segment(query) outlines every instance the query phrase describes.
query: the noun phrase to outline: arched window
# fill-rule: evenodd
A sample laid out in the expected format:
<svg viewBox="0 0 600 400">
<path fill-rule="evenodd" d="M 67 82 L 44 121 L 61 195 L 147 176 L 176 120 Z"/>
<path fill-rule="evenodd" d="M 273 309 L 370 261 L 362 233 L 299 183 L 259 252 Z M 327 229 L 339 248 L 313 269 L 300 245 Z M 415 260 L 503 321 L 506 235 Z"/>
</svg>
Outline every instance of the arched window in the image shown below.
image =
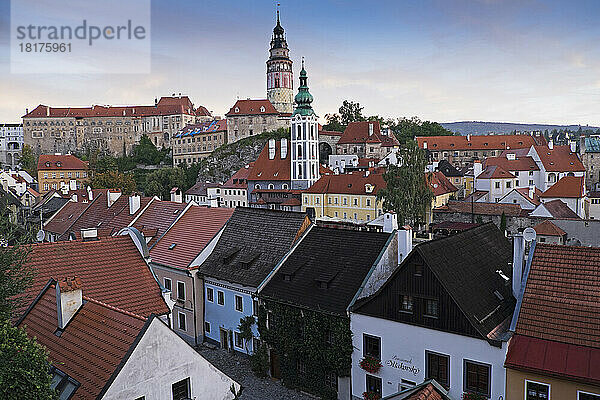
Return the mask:
<svg viewBox="0 0 600 400">
<path fill-rule="evenodd" d="M 285 190 L 289 189 L 289 185 L 284 183 L 282 186 L 282 189 Z"/>
<path fill-rule="evenodd" d="M 548 176 L 548 182 L 555 183 L 557 178 L 556 179 L 556 174 L 554 173 L 550 173 Z"/>
<path fill-rule="evenodd" d="M 255 189 L 259 189 L 257 190 L 261 189 L 260 184 L 256 183 L 258 184 L 255 184 Z"/>
<path fill-rule="evenodd" d="M 298 164 L 298 178 L 301 179 L 303 178 L 302 169 L 302 165 L 300 164 Z"/>
<path fill-rule="evenodd" d="M 311 125 L 310 130 L 310 135 L 312 140 L 314 140 L 315 139 L 314 134 L 314 125 Z"/>
<path fill-rule="evenodd" d="M 298 143 L 297 150 L 297 154 L 298 158 L 302 158 L 302 146 L 299 144 Z"/>
<path fill-rule="evenodd" d="M 268 185 L 268 189 L 271 190 L 275 189 L 274 184 L 272 184 L 272 183 Z"/>
</svg>

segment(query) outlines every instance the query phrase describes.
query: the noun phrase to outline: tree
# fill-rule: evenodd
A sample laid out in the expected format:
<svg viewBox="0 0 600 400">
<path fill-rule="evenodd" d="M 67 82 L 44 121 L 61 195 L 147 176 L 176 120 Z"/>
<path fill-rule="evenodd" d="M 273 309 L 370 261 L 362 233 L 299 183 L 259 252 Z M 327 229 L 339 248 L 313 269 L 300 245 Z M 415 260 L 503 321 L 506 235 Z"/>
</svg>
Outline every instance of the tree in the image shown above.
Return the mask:
<svg viewBox="0 0 600 400">
<path fill-rule="evenodd" d="M 30 250 L 31 234 L 24 233 L 18 227 L 11 223 L 8 217 L 6 208 L 0 209 L 0 320 L 8 320 L 12 317 L 12 313 L 15 309 L 24 305 L 22 296 L 19 296 L 32 284 L 33 278 L 33 273 L 32 269 L 26 266 L 26 260 Z"/>
<path fill-rule="evenodd" d="M 411 142 L 406 147 L 399 150 L 398 155 L 400 162 L 400 166 L 390 165 L 383 176 L 386 183 L 386 187 L 380 190 L 377 195 L 378 199 L 383 199 L 385 209 L 396 212 L 399 225 L 410 224 L 417 225 L 423 221 L 426 212 L 431 203 L 433 196 L 428 180 L 430 175 L 424 174 L 427 163 L 425 152 L 417 147 L 415 143 Z"/>
<path fill-rule="evenodd" d="M 500 227 L 500 231 L 504 233 L 506 232 L 507 226 L 507 219 L 504 211 L 503 211 L 501 216 Z"/>
<path fill-rule="evenodd" d="M 123 195 L 128 195 L 136 190 L 136 184 L 131 174 L 118 172 L 117 170 L 112 170 L 107 172 L 94 174 L 91 183 L 92 188 L 97 189 L 120 189 Z"/>
<path fill-rule="evenodd" d="M 154 171 L 147 175 L 144 190 L 144 194 L 148 196 L 158 196 L 166 200 L 170 199 L 170 191 L 173 187 L 177 187 L 181 188 L 185 187 L 185 174 L 182 168 L 171 167 L 169 168 L 164 168 Z"/>
<path fill-rule="evenodd" d="M 247 344 L 252 340 L 253 336 L 252 327 L 255 323 L 255 320 L 253 316 L 247 316 L 242 318 L 241 317 L 239 323 L 238 328 L 241 337 L 244 341 L 244 346 L 248 354 L 248 349 Z"/>
<path fill-rule="evenodd" d="M 347 126 L 350 122 L 363 121 L 366 119 L 362 114 L 363 107 L 361 107 L 359 103 L 347 100 L 344 100 L 338 111 L 338 114 L 326 114 L 327 124 L 323 127 L 325 130 L 344 131 Z"/>
<path fill-rule="evenodd" d="M 46 349 L 28 336 L 24 329 L 12 327 L 9 320 L 0 322 L 0 366 L 0 398 L 10 400 L 16 400 L 29 399 L 33 400 L 42 399 L 57 399 L 57 393 L 51 389 L 51 378 L 49 372 L 48 354 Z"/>
<path fill-rule="evenodd" d="M 21 169 L 22 169 L 29 173 L 32 177 L 37 178 L 37 167 L 36 158 L 30 145 L 24 145 L 22 151 L 20 161 Z"/>
<path fill-rule="evenodd" d="M 162 161 L 165 156 L 161 151 L 159 151 L 145 133 L 140 139 L 140 142 L 133 147 L 132 153 L 132 157 L 136 163 L 148 165 L 158 165 Z"/>
</svg>

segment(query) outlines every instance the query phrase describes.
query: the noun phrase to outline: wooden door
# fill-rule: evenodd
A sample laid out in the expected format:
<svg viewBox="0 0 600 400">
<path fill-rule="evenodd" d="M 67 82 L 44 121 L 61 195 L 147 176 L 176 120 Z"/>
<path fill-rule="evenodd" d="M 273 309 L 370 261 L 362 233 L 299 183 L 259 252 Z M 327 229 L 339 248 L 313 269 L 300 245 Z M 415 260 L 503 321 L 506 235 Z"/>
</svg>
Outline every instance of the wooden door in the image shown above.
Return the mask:
<svg viewBox="0 0 600 400">
<path fill-rule="evenodd" d="M 220 331 L 220 340 L 221 348 L 228 350 L 229 346 L 228 345 L 229 341 L 228 340 L 228 334 L 227 330 L 221 328 Z"/>
<path fill-rule="evenodd" d="M 272 377 L 276 379 L 281 379 L 280 363 L 280 359 L 278 354 L 276 350 L 271 348 L 270 352 L 270 356 L 271 376 Z"/>
</svg>

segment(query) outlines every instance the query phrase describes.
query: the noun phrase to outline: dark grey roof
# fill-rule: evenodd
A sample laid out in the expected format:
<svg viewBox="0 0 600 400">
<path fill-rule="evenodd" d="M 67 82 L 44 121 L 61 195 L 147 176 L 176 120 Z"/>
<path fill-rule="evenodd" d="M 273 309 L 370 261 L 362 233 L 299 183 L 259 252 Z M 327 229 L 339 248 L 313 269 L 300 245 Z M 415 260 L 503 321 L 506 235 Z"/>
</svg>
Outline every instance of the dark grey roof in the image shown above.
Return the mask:
<svg viewBox="0 0 600 400">
<path fill-rule="evenodd" d="M 515 302 L 510 284 L 506 284 L 496 271 L 501 270 L 506 277 L 512 277 L 512 246 L 507 239 L 493 223 L 488 223 L 452 236 L 420 244 L 416 249 L 463 312 L 477 331 L 485 337 L 510 316 L 514 310 Z M 499 291 L 504 300 L 499 300 L 494 291 Z"/>
<path fill-rule="evenodd" d="M 322 311 L 345 315 L 348 307 L 392 234 L 313 227 L 261 291 L 259 295 L 276 300 Z M 320 287 L 321 283 L 328 288 Z"/>
<path fill-rule="evenodd" d="M 207 194 L 207 188 L 217 187 L 221 186 L 221 185 L 217 183 L 203 182 L 198 182 L 184 193 L 187 195 L 193 195 L 206 196 Z"/>
<path fill-rule="evenodd" d="M 449 161 L 445 160 L 441 160 L 438 164 L 438 170 L 443 173 L 444 176 L 449 177 L 462 177 L 464 174 L 451 164 Z"/>
<path fill-rule="evenodd" d="M 198 268 L 199 274 L 251 287 L 257 287 L 267 276 L 289 250 L 297 237 L 307 218 L 305 213 L 281 211 L 258 208 L 251 208 L 237 207 L 225 227 L 223 232 L 211 254 Z"/>
</svg>

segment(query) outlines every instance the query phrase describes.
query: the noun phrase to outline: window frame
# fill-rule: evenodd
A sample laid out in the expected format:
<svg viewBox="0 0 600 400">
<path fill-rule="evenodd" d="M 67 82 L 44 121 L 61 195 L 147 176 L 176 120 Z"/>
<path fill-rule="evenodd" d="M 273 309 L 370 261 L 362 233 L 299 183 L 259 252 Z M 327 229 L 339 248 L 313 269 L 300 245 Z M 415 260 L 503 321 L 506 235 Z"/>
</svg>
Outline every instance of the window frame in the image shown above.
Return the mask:
<svg viewBox="0 0 600 400">
<path fill-rule="evenodd" d="M 206 290 L 206 298 L 208 302 L 214 303 L 214 289 L 211 287 L 207 287 Z M 209 294 L 210 292 L 210 296 Z"/>
<path fill-rule="evenodd" d="M 411 295 L 406 293 L 400 293 L 400 310 L 398 310 L 402 313 L 409 314 L 413 314 L 414 312 L 414 304 L 415 304 L 414 300 L 414 296 Z M 404 298 L 406 297 L 410 299 L 410 308 L 404 308 Z"/>
<path fill-rule="evenodd" d="M 492 365 L 487 363 L 477 361 L 468 359 L 463 359 L 463 392 L 471 392 L 483 395 L 487 397 L 491 397 Z M 487 393 L 478 392 L 468 389 L 467 386 L 468 377 L 467 370 L 467 364 L 470 364 L 487 367 L 488 371 Z"/>
<path fill-rule="evenodd" d="M 172 399 L 177 400 L 187 397 L 191 397 L 191 381 L 190 377 L 187 377 L 187 378 L 180 380 L 171 384 L 171 395 Z M 182 397 L 175 398 L 174 387 L 175 385 L 180 384 L 183 382 L 186 386 L 186 396 Z"/>
<path fill-rule="evenodd" d="M 374 381 L 379 381 L 380 385 L 379 386 L 380 391 L 375 390 L 374 392 L 378 393 L 381 397 L 382 396 L 383 386 L 383 381 L 381 377 L 373 375 L 367 373 L 366 375 L 365 373 L 365 390 L 369 392 L 369 384 L 368 382 L 370 378 L 376 380 Z"/>
<path fill-rule="evenodd" d="M 425 349 L 425 379 L 432 379 L 429 373 L 429 355 L 433 355 L 438 357 L 442 357 L 447 359 L 446 373 L 447 377 L 447 382 L 442 382 L 437 379 L 440 377 L 432 377 L 434 379 L 448 390 L 450 389 L 451 381 L 451 359 L 450 355 L 434 351 L 429 350 Z"/>
<path fill-rule="evenodd" d="M 211 333 L 211 325 L 209 321 L 204 321 L 204 332 L 207 333 Z"/>
<path fill-rule="evenodd" d="M 426 298 L 424 300 L 423 315 L 424 317 L 431 318 L 435 318 L 435 319 L 439 318 L 439 303 L 438 299 Z M 435 304 L 435 308 L 436 314 L 429 314 L 428 311 L 428 306 L 429 302 L 434 302 Z"/>
<path fill-rule="evenodd" d="M 363 357 L 369 356 L 375 358 L 379 360 L 381 360 L 382 347 L 382 342 L 381 337 L 365 333 L 363 333 L 363 350 L 362 348 Z M 374 339 L 378 340 L 379 344 L 379 355 L 377 356 L 372 355 L 367 352 L 367 339 Z"/>
<path fill-rule="evenodd" d="M 577 400 L 581 400 L 580 396 L 581 394 L 586 395 L 597 396 L 600 400 L 600 393 L 593 393 L 580 390 L 578 390 L 577 393 Z M 550 398 L 550 393 L 549 395 L 549 400 Z"/>
<path fill-rule="evenodd" d="M 224 306 L 225 304 L 225 300 L 224 291 L 218 290 L 217 291 L 217 304 L 221 306 Z M 221 301 L 222 298 L 222 303 Z"/>
<path fill-rule="evenodd" d="M 234 333 L 234 338 L 233 343 L 235 348 L 242 349 L 243 351 L 244 347 L 244 340 L 241 336 L 241 333 L 237 331 L 233 331 Z M 238 337 L 240 341 L 241 339 L 241 346 L 238 346 L 238 343 L 237 345 Z"/>
<path fill-rule="evenodd" d="M 170 278 L 165 277 L 163 278 L 163 282 L 165 289 L 166 289 L 172 292 L 172 279 Z M 167 280 L 169 283 L 169 285 L 167 285 Z"/>
<path fill-rule="evenodd" d="M 244 298 L 240 295 L 234 295 L 234 309 L 239 312 L 244 312 L 243 299 Z M 241 306 L 241 309 L 239 308 L 238 307 L 238 298 Z"/>
<path fill-rule="evenodd" d="M 547 400 L 551 400 L 551 384 L 550 384 L 543 382 L 536 381 L 528 379 L 525 379 L 524 384 L 524 400 L 528 399 L 528 383 L 532 383 L 538 385 L 546 386 L 548 389 L 548 395 Z"/>
<path fill-rule="evenodd" d="M 182 312 L 178 312 L 178 329 L 183 331 L 187 331 L 187 322 L 185 313 Z M 183 322 L 183 329 L 182 326 L 182 320 Z M 180 317 L 184 316 L 183 317 L 183 318 Z"/>
<path fill-rule="evenodd" d="M 185 282 L 177 280 L 177 291 L 176 296 L 177 300 L 184 301 L 186 300 L 186 293 Z M 183 297 L 180 297 L 180 284 L 183 285 Z"/>
</svg>

